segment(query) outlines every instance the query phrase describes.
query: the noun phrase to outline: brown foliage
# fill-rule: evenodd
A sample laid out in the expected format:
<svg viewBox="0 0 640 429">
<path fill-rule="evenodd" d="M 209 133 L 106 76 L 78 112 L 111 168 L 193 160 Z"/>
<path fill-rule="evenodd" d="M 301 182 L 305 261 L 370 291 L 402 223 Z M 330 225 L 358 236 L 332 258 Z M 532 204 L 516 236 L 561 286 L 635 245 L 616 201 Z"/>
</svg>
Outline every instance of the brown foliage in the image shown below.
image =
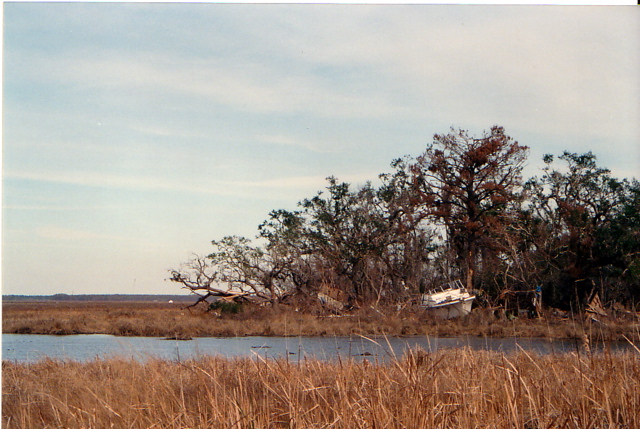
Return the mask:
<svg viewBox="0 0 640 429">
<path fill-rule="evenodd" d="M 509 219 L 502 215 L 509 201 L 514 200 L 514 195 L 522 184 L 521 172 L 528 150 L 527 146 L 522 146 L 505 134 L 502 127 L 495 126 L 480 138 L 471 137 L 463 130 L 453 131 L 446 135 L 435 135 L 433 143 L 417 160 L 412 168 L 415 189 L 421 196 L 423 209 L 434 219 L 446 226 L 448 244 L 457 252 L 468 288 L 473 288 L 479 248 L 496 249 L 500 242 L 493 237 Z"/>
</svg>

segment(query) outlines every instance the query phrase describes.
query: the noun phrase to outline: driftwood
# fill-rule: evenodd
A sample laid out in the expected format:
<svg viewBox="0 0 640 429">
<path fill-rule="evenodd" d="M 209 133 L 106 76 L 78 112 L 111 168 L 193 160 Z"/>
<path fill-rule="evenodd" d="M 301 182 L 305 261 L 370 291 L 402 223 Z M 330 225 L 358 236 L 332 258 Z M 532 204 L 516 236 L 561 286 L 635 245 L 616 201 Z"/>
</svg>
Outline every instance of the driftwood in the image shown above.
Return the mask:
<svg viewBox="0 0 640 429">
<path fill-rule="evenodd" d="M 335 299 L 328 295 L 323 293 L 318 293 L 318 299 L 320 303 L 329 309 L 333 311 L 337 312 L 341 310 L 345 307 L 344 303 Z"/>
<path fill-rule="evenodd" d="M 199 297 L 196 302 L 186 307 L 187 308 L 195 307 L 202 302 L 207 302 L 207 299 L 213 297 L 221 299 L 227 301 L 235 301 L 244 297 L 249 294 L 244 292 L 240 293 L 227 291 L 221 291 L 217 290 L 207 291 L 207 293 L 202 295 L 192 290 L 193 293 Z"/>
<path fill-rule="evenodd" d="M 587 306 L 585 310 L 585 319 L 594 321 L 599 322 L 596 316 L 609 317 L 609 315 L 603 306 L 598 294 L 596 292 L 595 294 Z"/>
<path fill-rule="evenodd" d="M 333 287 L 323 284 L 317 294 L 317 298 L 320 303 L 325 307 L 330 310 L 334 312 L 338 312 L 346 308 L 348 299 L 348 295 L 343 291 L 337 288 Z"/>
</svg>

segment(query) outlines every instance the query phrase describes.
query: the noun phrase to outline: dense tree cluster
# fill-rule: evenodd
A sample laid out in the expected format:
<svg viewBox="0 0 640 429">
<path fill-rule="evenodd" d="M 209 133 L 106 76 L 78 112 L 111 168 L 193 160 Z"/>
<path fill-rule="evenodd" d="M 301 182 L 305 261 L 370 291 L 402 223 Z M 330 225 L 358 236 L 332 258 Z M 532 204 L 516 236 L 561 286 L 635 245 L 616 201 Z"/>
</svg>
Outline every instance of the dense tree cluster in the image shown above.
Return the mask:
<svg viewBox="0 0 640 429">
<path fill-rule="evenodd" d="M 452 279 L 460 279 L 479 293 L 482 302 L 490 304 L 508 301 L 531 302 L 535 291 L 542 292 L 543 303 L 557 308 L 581 308 L 596 291 L 605 303 L 635 304 L 640 299 L 640 185 L 637 180 L 615 179 L 606 168 L 597 167 L 595 155 L 564 152 L 561 156 L 545 155 L 542 176 L 523 180 L 522 171 L 529 150 L 507 135 L 502 127 L 495 126 L 478 138 L 453 128 L 448 134 L 436 134 L 423 155 L 393 160 L 391 173 L 380 174 L 380 187 L 368 183 L 357 189 L 330 176 L 325 190 L 299 202 L 297 211 L 274 210 L 260 226 L 255 242 L 235 235 L 212 242 L 215 250 L 206 257 L 196 257 L 172 272 L 172 279 L 205 298 L 212 295 L 225 296 L 249 295 L 270 302 L 317 300 L 318 296 L 328 296 L 350 305 L 405 302 L 426 289 Z"/>
</svg>

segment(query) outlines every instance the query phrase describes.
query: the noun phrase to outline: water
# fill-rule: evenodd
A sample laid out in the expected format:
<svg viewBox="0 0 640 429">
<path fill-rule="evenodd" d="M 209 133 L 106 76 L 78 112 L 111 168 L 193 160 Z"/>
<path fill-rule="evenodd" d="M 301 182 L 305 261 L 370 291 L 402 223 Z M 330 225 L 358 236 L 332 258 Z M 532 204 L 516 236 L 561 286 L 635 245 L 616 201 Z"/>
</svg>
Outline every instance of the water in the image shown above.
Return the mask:
<svg viewBox="0 0 640 429">
<path fill-rule="evenodd" d="M 323 360 L 354 359 L 365 359 L 384 362 L 393 357 L 400 357 L 410 348 L 420 347 L 427 351 L 434 352 L 442 349 L 467 347 L 473 350 L 487 350 L 511 353 L 520 349 L 541 354 L 574 352 L 579 350 L 579 345 L 573 340 L 456 337 L 452 338 L 414 337 L 367 338 L 363 337 L 270 337 L 198 338 L 188 341 L 165 340 L 160 338 L 140 337 L 119 337 L 108 335 L 73 335 L 63 336 L 2 334 L 2 359 L 20 362 L 33 362 L 47 357 L 51 358 L 72 360 L 81 362 L 101 358 L 117 357 L 132 358 L 143 361 L 152 357 L 177 361 L 204 356 L 283 358 L 295 361 L 311 358 Z M 608 343 L 612 351 L 631 349 L 627 343 Z"/>
</svg>

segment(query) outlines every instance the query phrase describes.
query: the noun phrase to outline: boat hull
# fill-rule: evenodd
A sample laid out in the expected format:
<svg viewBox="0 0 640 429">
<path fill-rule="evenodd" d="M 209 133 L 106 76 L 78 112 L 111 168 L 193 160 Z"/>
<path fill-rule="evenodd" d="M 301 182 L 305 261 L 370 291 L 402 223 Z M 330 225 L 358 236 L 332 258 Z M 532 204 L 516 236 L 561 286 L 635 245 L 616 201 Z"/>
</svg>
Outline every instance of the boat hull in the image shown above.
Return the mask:
<svg viewBox="0 0 640 429">
<path fill-rule="evenodd" d="M 467 298 L 451 302 L 433 305 L 425 307 L 428 314 L 440 319 L 452 319 L 468 315 L 471 311 L 473 302 L 476 297 L 472 296 Z"/>
</svg>

